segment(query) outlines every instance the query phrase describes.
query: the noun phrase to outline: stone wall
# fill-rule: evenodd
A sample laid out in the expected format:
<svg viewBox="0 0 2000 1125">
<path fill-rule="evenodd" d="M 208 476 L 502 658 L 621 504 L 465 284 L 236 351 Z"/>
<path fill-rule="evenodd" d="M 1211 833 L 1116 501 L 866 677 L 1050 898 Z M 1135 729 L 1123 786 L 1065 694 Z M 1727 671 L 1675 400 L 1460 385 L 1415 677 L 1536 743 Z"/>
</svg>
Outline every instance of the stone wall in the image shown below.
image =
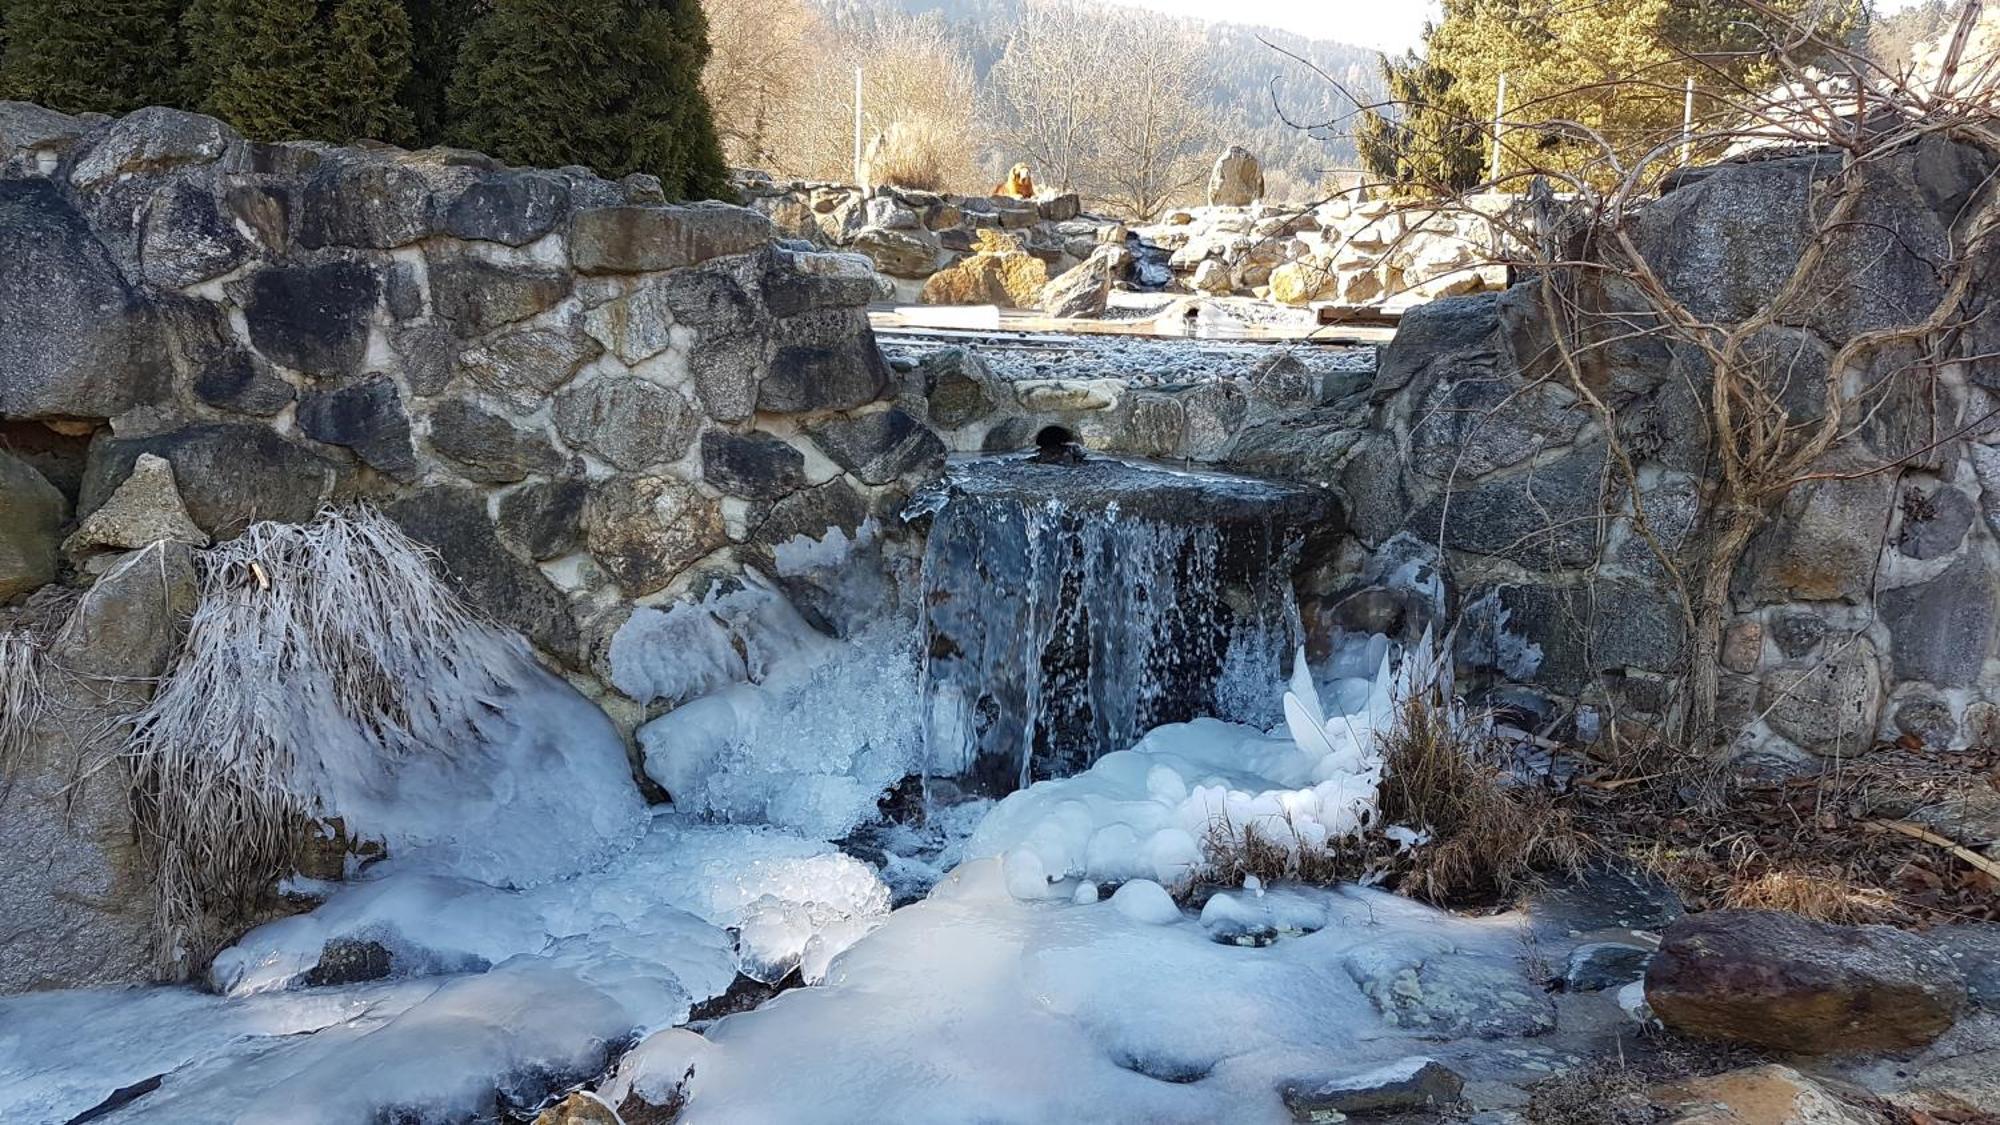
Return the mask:
<svg viewBox="0 0 2000 1125">
<path fill-rule="evenodd" d="M 308 520 L 323 503 L 368 499 L 438 550 L 449 574 L 479 609 L 518 630 L 629 727 L 637 710 L 604 687 L 607 641 L 634 605 L 662 601 L 770 555 L 776 544 L 886 512 L 941 458 L 944 447 L 891 404 L 895 386 L 865 319 L 877 279 L 865 260 L 783 243 L 759 212 L 720 204 L 668 205 L 647 176 L 611 183 L 580 169 L 516 170 L 469 151 L 251 144 L 214 119 L 156 107 L 115 120 L 68 117 L 17 102 L 0 104 L 0 381 L 0 602 L 64 574 L 88 579 L 165 525 L 192 542 L 230 536 L 255 519 Z M 151 453 L 172 470 L 133 475 Z M 188 520 L 144 520 L 183 506 Z"/>
<path fill-rule="evenodd" d="M 1610 461 L 1605 422 L 1556 367 L 1534 286 L 1452 299 L 1411 311 L 1383 355 L 1369 395 L 1366 426 L 1328 440 L 1355 532 L 1370 553 L 1364 574 L 1324 610 L 1332 623 L 1376 629 L 1430 613 L 1407 579 L 1433 571 L 1444 579 L 1462 664 L 1530 719 L 1560 723 L 1573 714 L 1586 736 L 1621 716 L 1651 720 L 1671 710 L 1687 641 L 1678 595 L 1654 549 L 1636 529 L 1623 475 Z M 1990 316 L 1943 341 L 1942 363 L 1911 367 L 1915 353 L 1892 354 L 1848 382 L 1850 394 L 1883 378 L 1897 381 L 1855 419 L 1855 433 L 1786 498 L 1736 571 L 1722 659 L 1723 720 L 1745 730 L 1737 750 L 1775 769 L 1803 769 L 1898 738 L 1936 748 L 2000 741 L 2000 620 L 2000 430 L 1985 421 L 2000 407 Z M 1942 293 L 1935 265 L 1948 255 L 1948 225 L 1989 170 L 1972 150 L 1935 139 L 1871 174 L 1858 224 L 1833 240 L 1828 261 L 1796 314 L 1763 331 L 1754 361 L 1809 403 L 1835 350 L 1857 332 L 1920 320 Z M 1727 324 L 1765 302 L 1806 245 L 1808 185 L 1832 167 L 1809 155 L 1720 166 L 1689 178 L 1645 209 L 1636 240 L 1676 297 L 1696 315 Z M 1689 530 L 1713 472 L 1706 435 L 1707 370 L 1696 357 L 1640 335 L 1586 356 L 1586 385 L 1612 409 L 1618 434 L 1636 459 L 1639 497 L 1653 534 L 1684 569 L 1698 554 Z M 1640 310 L 1607 291 L 1605 307 Z M 1642 309 L 1623 323 L 1644 327 Z"/>
<path fill-rule="evenodd" d="M 906 282 L 883 296 L 917 300 L 917 284 L 979 253 L 982 231 L 1003 231 L 1044 264 L 1048 279 L 1075 268 L 1109 245 L 1127 248 L 1117 262 L 1119 277 L 1129 287 L 1264 298 L 1293 306 L 1324 303 L 1362 308 L 1403 307 L 1450 295 L 1496 290 L 1506 285 L 1503 248 L 1494 246 L 1493 227 L 1477 210 L 1503 211 L 1518 204 L 1514 196 L 1489 196 L 1474 200 L 1474 213 L 1415 213 L 1386 201 L 1360 201 L 1342 197 L 1307 206 L 1255 203 L 1176 209 L 1154 223 L 1132 226 L 1082 212 L 1078 197 L 1068 194 L 1035 200 L 947 195 L 883 186 L 867 189 L 831 183 L 780 182 L 750 176 L 739 181 L 749 205 L 767 214 L 785 236 L 865 254 L 885 276 Z M 933 289 L 921 295 L 927 301 L 946 304 Z"/>
</svg>

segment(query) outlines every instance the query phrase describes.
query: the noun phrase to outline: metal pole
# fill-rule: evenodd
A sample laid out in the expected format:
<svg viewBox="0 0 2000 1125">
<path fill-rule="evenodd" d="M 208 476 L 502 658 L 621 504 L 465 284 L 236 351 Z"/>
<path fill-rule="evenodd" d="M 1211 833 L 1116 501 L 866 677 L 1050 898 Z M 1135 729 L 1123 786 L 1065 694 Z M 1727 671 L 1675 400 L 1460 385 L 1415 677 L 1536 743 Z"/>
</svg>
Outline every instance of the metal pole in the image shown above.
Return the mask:
<svg viewBox="0 0 2000 1125">
<path fill-rule="evenodd" d="M 1503 71 L 1498 78 L 1492 133 L 1490 180 L 1497 186 L 1501 173 L 1502 149 L 1501 141 L 1503 117 L 1506 97 L 1507 77 Z"/>
<path fill-rule="evenodd" d="M 1691 156 L 1692 124 L 1694 101 L 1694 79 L 1689 75 L 1685 80 L 1684 93 L 1683 136 L 1680 155 L 1680 161 L 1682 165 L 1688 164 Z"/>
<path fill-rule="evenodd" d="M 862 97 L 863 71 L 861 67 L 856 67 L 854 71 L 853 163 L 854 181 L 857 186 L 865 187 L 863 163 L 863 130 Z"/>
</svg>

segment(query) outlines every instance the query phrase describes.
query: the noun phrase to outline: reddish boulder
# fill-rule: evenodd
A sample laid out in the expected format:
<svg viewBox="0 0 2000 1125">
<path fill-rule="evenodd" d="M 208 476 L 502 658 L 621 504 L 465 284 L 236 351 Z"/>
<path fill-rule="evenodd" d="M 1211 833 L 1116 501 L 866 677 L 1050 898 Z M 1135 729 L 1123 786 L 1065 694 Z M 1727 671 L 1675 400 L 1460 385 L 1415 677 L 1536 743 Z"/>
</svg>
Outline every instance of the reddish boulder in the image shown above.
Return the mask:
<svg viewBox="0 0 2000 1125">
<path fill-rule="evenodd" d="M 1669 927 L 1644 979 L 1647 1003 L 1667 1026 L 1692 1035 L 1745 1042 L 1780 1051 L 1811 1053 L 1902 1049 L 1925 1045 L 1950 1027 L 1966 998 L 1965 980 L 1946 955 L 1923 937 L 1882 926 L 1839 926 L 1772 911 L 1721 910 L 1683 918 Z"/>
</svg>

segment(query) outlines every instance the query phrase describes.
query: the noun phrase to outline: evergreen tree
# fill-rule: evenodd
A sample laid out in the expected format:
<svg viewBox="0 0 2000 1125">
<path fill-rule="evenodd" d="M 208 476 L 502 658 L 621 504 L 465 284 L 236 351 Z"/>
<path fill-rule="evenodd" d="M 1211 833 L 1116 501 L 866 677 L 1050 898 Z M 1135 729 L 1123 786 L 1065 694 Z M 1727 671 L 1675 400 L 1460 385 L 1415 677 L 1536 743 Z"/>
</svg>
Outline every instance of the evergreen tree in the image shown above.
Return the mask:
<svg viewBox="0 0 2000 1125">
<path fill-rule="evenodd" d="M 453 141 L 514 163 L 537 165 L 584 164 L 611 178 L 642 171 L 658 176 L 670 197 L 713 197 L 727 193 L 727 175 L 699 79 L 708 52 L 705 24 L 696 0 L 495 0 L 491 12 L 469 34 L 449 91 Z"/>
<path fill-rule="evenodd" d="M 7 0 L 4 10 L 4 52 L 0 52 L 0 95 L 34 102 L 65 112 L 122 113 L 149 105 L 175 105 L 181 103 L 177 26 L 185 0 Z"/>
<path fill-rule="evenodd" d="M 1393 185 L 1416 185 L 1458 193 L 1479 183 L 1483 170 L 1483 143 L 1474 112 L 1456 90 L 1453 75 L 1411 53 L 1400 61 L 1381 56 L 1385 108 L 1364 110 L 1357 126 L 1356 145 L 1362 164 L 1374 180 Z"/>
<path fill-rule="evenodd" d="M 411 109 L 397 99 L 409 79 L 411 68 L 411 27 L 401 0 L 342 0 L 334 12 L 330 30 L 330 49 L 325 57 L 332 96 L 333 135 L 344 139 L 369 138 L 407 144 L 416 137 Z"/>
<path fill-rule="evenodd" d="M 401 142 L 411 139 L 409 113 L 394 100 L 409 68 L 410 27 L 398 0 L 194 0 L 182 24 L 190 46 L 187 75 L 200 109 L 226 120 L 249 137 L 266 140 L 315 139 L 342 142 L 365 138 Z"/>
<path fill-rule="evenodd" d="M 488 5 L 482 0 L 405 0 L 404 6 L 410 26 L 411 47 L 409 71 L 397 99 L 411 112 L 416 140 L 422 144 L 443 143 L 448 125 L 446 95 L 465 39 Z"/>
</svg>

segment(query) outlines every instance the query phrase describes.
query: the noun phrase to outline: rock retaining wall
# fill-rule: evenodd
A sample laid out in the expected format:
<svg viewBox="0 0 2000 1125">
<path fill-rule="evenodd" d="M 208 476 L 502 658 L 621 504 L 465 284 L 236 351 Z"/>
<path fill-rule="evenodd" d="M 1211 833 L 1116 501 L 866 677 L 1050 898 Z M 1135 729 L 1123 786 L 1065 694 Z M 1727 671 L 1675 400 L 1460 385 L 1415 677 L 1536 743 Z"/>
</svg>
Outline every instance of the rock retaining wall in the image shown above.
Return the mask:
<svg viewBox="0 0 2000 1125">
<path fill-rule="evenodd" d="M 1131 287 L 1222 295 L 1256 296 L 1295 306 L 1322 303 L 1357 307 L 1406 306 L 1449 295 L 1498 290 L 1507 284 L 1503 247 L 1494 245 L 1494 225 L 1475 213 L 1414 214 L 1387 201 L 1357 201 L 1343 197 L 1300 208 L 1268 203 L 1217 205 L 1171 211 L 1155 223 L 1133 226 L 1085 213 L 1073 193 L 1035 200 L 947 195 L 883 186 L 865 189 L 850 185 L 776 181 L 752 176 L 739 182 L 749 205 L 767 214 L 785 236 L 863 253 L 888 277 L 920 283 L 978 253 L 982 230 L 1004 231 L 1045 264 L 1050 279 L 1074 268 L 1109 244 L 1129 248 L 1119 259 L 1120 280 Z M 1475 199 L 1476 208 L 1503 211 L 1518 204 L 1511 195 Z M 969 303 L 933 288 L 924 289 L 926 303 Z M 915 285 L 896 290 L 904 299 L 917 297 Z"/>
<path fill-rule="evenodd" d="M 667 205 L 646 176 L 610 183 L 580 169 L 517 170 L 471 152 L 249 143 L 214 119 L 156 107 L 107 121 L 0 103 L 0 434 L 0 600 L 67 573 L 94 574 L 141 538 L 114 528 L 63 541 L 79 522 L 106 508 L 139 513 L 183 505 L 200 538 L 227 537 L 255 519 L 306 520 L 325 503 L 369 499 L 435 549 L 474 605 L 520 631 L 628 724 L 639 717 L 603 686 L 607 640 L 635 604 L 670 599 L 713 576 L 762 560 L 788 538 L 856 527 L 936 466 L 944 447 L 891 404 L 895 387 L 865 318 L 877 279 L 864 259 L 785 246 L 758 212 L 719 204 Z M 171 466 L 163 499 L 158 475 L 133 477 L 148 453 Z"/>
<path fill-rule="evenodd" d="M 1633 499 L 1609 453 L 1607 421 L 1557 368 L 1533 285 L 1439 302 L 1412 311 L 1380 358 L 1364 428 L 1328 439 L 1355 533 L 1372 554 L 1364 577 L 1433 572 L 1444 579 L 1462 662 L 1538 722 L 1575 714 L 1588 735 L 1621 716 L 1651 719 L 1671 711 L 1688 640 L 1676 584 L 1634 521 Z M 1745 731 L 1737 750 L 1774 769 L 1803 770 L 1898 739 L 1934 749 L 2000 742 L 2000 432 L 1988 421 L 2000 406 L 1991 315 L 1982 313 L 1941 345 L 1934 361 L 1896 352 L 1849 381 L 1848 393 L 1893 377 L 1892 391 L 1859 399 L 1853 434 L 1784 499 L 1735 572 L 1722 655 L 1722 720 Z M 1989 170 L 1971 149 L 1934 139 L 1871 173 L 1858 223 L 1833 239 L 1826 264 L 1795 313 L 1764 330 L 1754 361 L 1773 384 L 1812 402 L 1835 350 L 1858 332 L 1921 320 L 1942 294 L 1935 266 L 1949 254 L 1949 224 Z M 1809 155 L 1720 166 L 1685 181 L 1646 208 L 1635 238 L 1670 290 L 1696 316 L 1728 324 L 1766 302 L 1806 244 L 1809 184 L 1832 167 Z M 1686 575 L 1700 556 L 1690 529 L 1712 479 L 1705 365 L 1658 339 L 1627 333 L 1585 356 L 1582 376 L 1636 462 L 1639 497 L 1652 533 Z M 1331 621 L 1360 629 L 1391 626 L 1413 607 L 1408 590 L 1359 580 L 1326 610 Z M 1643 309 L 1600 294 L 1629 328 L 1646 323 Z"/>
</svg>

